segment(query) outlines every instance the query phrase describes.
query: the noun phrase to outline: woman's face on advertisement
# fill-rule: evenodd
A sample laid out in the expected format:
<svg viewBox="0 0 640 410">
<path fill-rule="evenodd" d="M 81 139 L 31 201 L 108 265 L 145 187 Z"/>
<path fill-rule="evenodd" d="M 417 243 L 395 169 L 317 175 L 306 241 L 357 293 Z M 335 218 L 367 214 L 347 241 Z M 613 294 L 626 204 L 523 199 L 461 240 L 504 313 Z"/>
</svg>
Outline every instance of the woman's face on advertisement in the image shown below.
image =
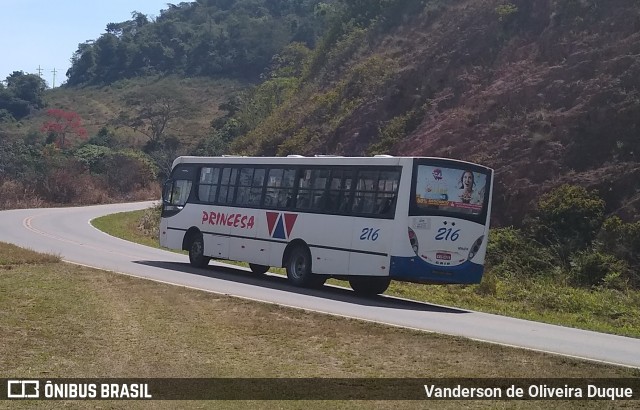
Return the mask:
<svg viewBox="0 0 640 410">
<path fill-rule="evenodd" d="M 473 184 L 474 180 L 473 174 L 470 172 L 466 172 L 463 174 L 462 181 L 464 188 L 471 188 Z"/>
</svg>

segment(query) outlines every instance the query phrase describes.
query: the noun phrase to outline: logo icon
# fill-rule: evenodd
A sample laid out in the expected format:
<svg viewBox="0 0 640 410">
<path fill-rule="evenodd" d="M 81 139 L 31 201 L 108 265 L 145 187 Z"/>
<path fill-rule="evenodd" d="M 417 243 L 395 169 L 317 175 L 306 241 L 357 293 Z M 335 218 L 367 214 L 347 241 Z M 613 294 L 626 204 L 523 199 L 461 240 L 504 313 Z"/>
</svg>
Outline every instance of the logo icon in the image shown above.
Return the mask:
<svg viewBox="0 0 640 410">
<path fill-rule="evenodd" d="M 39 398 L 39 380 L 7 380 L 7 399 L 20 398 L 20 399 L 27 398 Z"/>
<path fill-rule="evenodd" d="M 440 260 L 444 260 L 449 261 L 452 259 L 451 256 L 451 254 L 447 253 L 436 253 L 436 259 Z"/>
<path fill-rule="evenodd" d="M 269 234 L 272 238 L 279 239 L 287 240 L 289 237 L 297 219 L 297 214 L 286 213 L 270 212 L 266 212 L 267 222 Z"/>
</svg>

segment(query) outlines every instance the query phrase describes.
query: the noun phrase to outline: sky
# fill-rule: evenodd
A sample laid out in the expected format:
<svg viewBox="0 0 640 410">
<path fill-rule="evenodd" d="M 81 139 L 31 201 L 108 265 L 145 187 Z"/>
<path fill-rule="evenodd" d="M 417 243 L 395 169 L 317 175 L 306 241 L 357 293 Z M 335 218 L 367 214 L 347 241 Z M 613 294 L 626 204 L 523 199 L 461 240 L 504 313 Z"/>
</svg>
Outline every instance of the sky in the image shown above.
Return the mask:
<svg viewBox="0 0 640 410">
<path fill-rule="evenodd" d="M 70 66 L 70 60 L 80 43 L 90 40 L 95 40 L 104 33 L 107 24 L 130 20 L 132 11 L 140 12 L 152 18 L 159 16 L 162 9 L 167 9 L 167 3 L 177 4 L 181 1 L 153 0 L 21 0 L 0 0 L 0 82 L 14 71 L 21 71 L 32 74 L 38 74 L 38 67 L 42 68 L 41 75 L 50 87 L 54 86 L 54 70 L 56 87 L 66 80 L 66 72 Z"/>
</svg>

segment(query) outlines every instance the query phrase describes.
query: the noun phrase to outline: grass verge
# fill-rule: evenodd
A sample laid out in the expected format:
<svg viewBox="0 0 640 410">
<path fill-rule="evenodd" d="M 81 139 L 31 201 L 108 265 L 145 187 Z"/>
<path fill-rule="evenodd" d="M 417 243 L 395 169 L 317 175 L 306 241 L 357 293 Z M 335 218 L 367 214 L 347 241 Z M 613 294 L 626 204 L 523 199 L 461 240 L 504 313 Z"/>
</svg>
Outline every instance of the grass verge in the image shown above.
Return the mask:
<svg viewBox="0 0 640 410">
<path fill-rule="evenodd" d="M 638 371 L 468 340 L 319 314 L 168 285 L 60 262 L 45 256 L 36 264 L 15 260 L 13 269 L 0 271 L 0 333 L 0 377 L 42 378 L 105 377 L 324 377 L 480 377 L 487 378 L 516 377 L 540 378 L 547 377 L 638 377 Z M 224 402 L 224 408 L 327 408 L 328 402 L 237 402 Z M 373 402 L 343 401 L 329 404 L 334 408 L 425 408 L 422 402 Z M 154 402 L 153 408 L 202 407 L 220 408 L 217 402 Z M 504 407 L 505 401 L 464 401 L 466 408 Z M 549 402 L 509 402 L 509 408 L 548 408 Z M 50 402 L 46 407 L 84 408 L 86 402 Z M 578 404 L 582 407 L 602 408 L 603 402 L 566 402 L 569 407 Z M 438 401 L 438 408 L 460 408 L 460 402 Z M 126 408 L 147 408 L 149 403 L 127 401 Z M 5 260 L 14 249 L 0 245 L 0 259 Z M 101 402 L 100 407 L 122 407 L 124 403 Z M 15 406 L 32 407 L 34 402 L 14 402 Z"/>
<path fill-rule="evenodd" d="M 56 255 L 35 252 L 27 249 L 21 248 L 12 244 L 0 242 L 0 268 L 11 269 L 16 266 L 26 264 L 32 264 L 55 263 L 60 262 L 60 257 Z"/>
<path fill-rule="evenodd" d="M 640 292 L 631 290 L 624 292 L 607 289 L 587 289 L 568 286 L 559 286 L 557 282 L 546 281 L 542 278 L 535 280 L 524 280 L 517 278 L 510 280 L 501 280 L 492 276 L 488 271 L 480 285 L 425 285 L 397 282 L 393 282 L 386 294 L 416 300 L 520 318 L 554 324 L 640 338 Z M 157 229 L 159 209 L 129 212 L 111 215 L 94 220 L 94 226 L 114 236 L 155 247 L 159 247 Z M 345 282 L 331 280 L 331 283 L 348 286 Z M 274 268 L 275 273 L 283 273 L 282 269 Z M 243 267 L 247 264 L 237 263 Z"/>
</svg>

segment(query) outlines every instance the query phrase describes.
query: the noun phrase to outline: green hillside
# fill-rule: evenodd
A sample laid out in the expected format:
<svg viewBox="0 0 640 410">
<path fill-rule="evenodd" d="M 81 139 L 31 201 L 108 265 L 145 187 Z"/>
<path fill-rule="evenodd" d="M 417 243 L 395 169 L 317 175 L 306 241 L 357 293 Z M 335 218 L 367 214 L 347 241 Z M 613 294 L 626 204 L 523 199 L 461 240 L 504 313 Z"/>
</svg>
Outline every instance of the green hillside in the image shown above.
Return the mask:
<svg viewBox="0 0 640 410">
<path fill-rule="evenodd" d="M 38 77 L 15 72 L 0 89 L 0 208 L 155 198 L 175 156 L 182 154 L 212 155 L 231 154 L 269 155 L 304 154 L 372 155 L 377 153 L 450 157 L 482 163 L 496 169 L 492 226 L 514 227 L 515 231 L 497 231 L 498 249 L 534 249 L 514 256 L 530 272 L 571 272 L 576 283 L 617 287 L 639 283 L 640 148 L 640 4 L 634 0 L 332 0 L 203 0 L 170 5 L 153 21 L 138 13 L 128 21 L 111 23 L 98 39 L 80 45 L 73 55 L 66 86 L 48 91 Z M 503 274 L 518 267 L 505 265 Z"/>
<path fill-rule="evenodd" d="M 232 96 L 242 92 L 249 85 L 235 80 L 199 78 L 180 78 L 176 76 L 153 76 L 119 81 L 107 86 L 62 87 L 42 92 L 43 107 L 18 120 L 11 118 L 0 123 L 0 187 L 4 193 L 0 200 L 0 208 L 27 207 L 62 204 L 90 204 L 124 200 L 153 199 L 159 197 L 159 182 L 165 179 L 175 156 L 190 152 L 211 134 L 211 121 L 225 114 L 218 107 Z"/>
</svg>

